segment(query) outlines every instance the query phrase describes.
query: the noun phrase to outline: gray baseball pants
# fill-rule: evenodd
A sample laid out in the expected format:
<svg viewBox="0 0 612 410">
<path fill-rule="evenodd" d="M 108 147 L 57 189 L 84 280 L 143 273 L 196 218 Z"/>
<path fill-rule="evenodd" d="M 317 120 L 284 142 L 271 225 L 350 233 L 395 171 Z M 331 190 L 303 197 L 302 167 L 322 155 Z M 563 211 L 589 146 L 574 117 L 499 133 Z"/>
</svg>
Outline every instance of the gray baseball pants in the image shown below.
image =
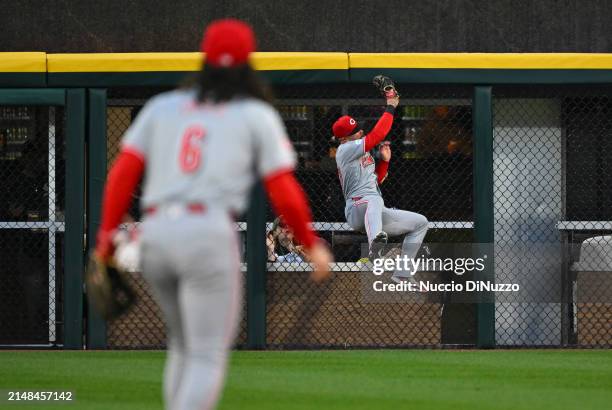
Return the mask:
<svg viewBox="0 0 612 410">
<path fill-rule="evenodd" d="M 354 201 L 350 199 L 346 202 L 345 215 L 348 223 L 355 231 L 364 232 L 368 235 L 368 243 L 371 244 L 373 239 L 382 231 L 386 232 L 390 236 L 397 236 L 405 234 L 402 244 L 402 254 L 410 258 L 414 258 L 417 254 L 419 246 L 423 241 L 428 229 L 428 221 L 426 217 L 417 213 L 385 207 L 382 196 L 371 195 L 362 197 L 358 200 Z M 395 272 L 399 276 L 408 276 L 410 272 Z"/>
<path fill-rule="evenodd" d="M 224 381 L 228 355 L 234 339 L 238 323 L 242 288 L 239 266 L 238 244 L 234 223 L 224 210 L 209 210 L 202 214 L 160 212 L 146 218 L 141 227 L 142 255 L 143 274 L 150 285 L 164 315 L 167 328 L 168 351 L 164 374 L 164 398 L 166 410 L 213 409 L 217 403 Z"/>
</svg>

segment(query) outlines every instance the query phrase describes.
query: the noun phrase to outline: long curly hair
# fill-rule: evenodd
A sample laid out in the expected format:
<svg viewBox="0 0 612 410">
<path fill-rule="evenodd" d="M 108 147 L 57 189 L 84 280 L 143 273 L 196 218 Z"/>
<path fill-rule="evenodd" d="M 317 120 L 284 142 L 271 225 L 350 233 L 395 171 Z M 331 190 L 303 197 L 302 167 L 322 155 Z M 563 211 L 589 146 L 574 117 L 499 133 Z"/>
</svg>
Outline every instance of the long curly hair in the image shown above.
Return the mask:
<svg viewBox="0 0 612 410">
<path fill-rule="evenodd" d="M 225 68 L 215 67 L 204 64 L 200 72 L 186 84 L 190 86 L 195 86 L 198 90 L 198 100 L 201 102 L 205 101 L 220 102 L 228 101 L 236 97 L 250 97 L 262 100 L 266 102 L 271 102 L 273 98 L 271 91 L 267 85 L 248 63 L 237 67 Z"/>
</svg>

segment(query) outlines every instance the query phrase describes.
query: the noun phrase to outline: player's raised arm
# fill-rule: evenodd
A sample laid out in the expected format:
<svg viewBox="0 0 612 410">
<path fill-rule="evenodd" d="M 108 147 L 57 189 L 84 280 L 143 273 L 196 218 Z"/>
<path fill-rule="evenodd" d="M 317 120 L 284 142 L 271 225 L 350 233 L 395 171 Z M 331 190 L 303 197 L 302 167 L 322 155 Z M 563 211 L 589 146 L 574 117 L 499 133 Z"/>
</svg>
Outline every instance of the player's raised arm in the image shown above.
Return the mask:
<svg viewBox="0 0 612 410">
<path fill-rule="evenodd" d="M 387 98 L 387 106 L 385 111 L 372 130 L 366 135 L 364 148 L 366 152 L 372 149 L 382 141 L 387 135 L 391 129 L 393 121 L 395 109 L 399 103 L 399 96 L 395 95 L 394 97 Z"/>
</svg>

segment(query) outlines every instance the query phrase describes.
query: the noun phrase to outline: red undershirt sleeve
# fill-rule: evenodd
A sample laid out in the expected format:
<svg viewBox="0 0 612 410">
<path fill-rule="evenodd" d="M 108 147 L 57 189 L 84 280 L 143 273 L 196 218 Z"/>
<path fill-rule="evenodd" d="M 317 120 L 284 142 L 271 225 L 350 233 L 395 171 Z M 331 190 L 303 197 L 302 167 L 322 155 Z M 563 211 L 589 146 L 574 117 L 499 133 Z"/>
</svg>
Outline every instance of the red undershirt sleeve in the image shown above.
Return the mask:
<svg viewBox="0 0 612 410">
<path fill-rule="evenodd" d="M 376 124 L 374 128 L 367 134 L 365 138 L 364 151 L 367 152 L 374 148 L 377 145 L 386 137 L 390 130 L 394 119 L 393 114 L 394 107 L 388 105 L 386 110 Z"/>
<path fill-rule="evenodd" d="M 276 172 L 264 178 L 264 184 L 273 208 L 278 215 L 282 215 L 283 222 L 292 230 L 296 240 L 309 249 L 315 244 L 317 237 L 311 229 L 310 225 L 312 217 L 306 196 L 302 188 L 295 178 L 292 171 L 287 170 L 282 172 Z"/>
<path fill-rule="evenodd" d="M 112 233 L 117 228 L 130 205 L 133 192 L 141 179 L 144 171 L 144 157 L 131 149 L 127 149 L 122 151 L 109 172 L 104 192 L 102 206 L 102 219 L 100 228 L 98 232 L 96 244 L 96 253 L 100 256 L 106 258 L 112 254 Z"/>
<path fill-rule="evenodd" d="M 388 174 L 389 163 L 388 161 L 380 160 L 376 165 L 375 171 L 377 175 L 377 179 L 379 186 L 384 181 Z"/>
</svg>

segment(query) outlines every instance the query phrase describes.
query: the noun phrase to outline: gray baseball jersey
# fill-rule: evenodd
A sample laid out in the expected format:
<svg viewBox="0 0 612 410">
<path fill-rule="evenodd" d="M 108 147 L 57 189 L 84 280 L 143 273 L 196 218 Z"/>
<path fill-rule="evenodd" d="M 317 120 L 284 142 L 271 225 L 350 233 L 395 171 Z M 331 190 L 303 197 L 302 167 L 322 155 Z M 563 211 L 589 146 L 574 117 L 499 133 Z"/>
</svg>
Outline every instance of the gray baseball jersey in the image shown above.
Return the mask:
<svg viewBox="0 0 612 410">
<path fill-rule="evenodd" d="M 380 192 L 375 171 L 375 163 L 374 159 L 369 152 L 365 152 L 365 137 L 361 139 L 344 143 L 339 146 L 336 153 L 336 159 L 338 171 L 344 197 L 348 200 L 353 197 L 362 197 L 368 195 L 380 195 Z"/>
<path fill-rule="evenodd" d="M 240 294 L 242 289 L 236 228 L 230 214 L 245 211 L 249 193 L 257 175 L 263 177 L 295 166 L 295 155 L 279 115 L 269 104 L 253 99 L 242 99 L 220 104 L 197 104 L 195 92 L 182 90 L 163 94 L 148 102 L 127 132 L 123 141 L 124 148 L 142 156 L 145 162 L 145 180 L 141 207 L 157 207 L 156 212 L 147 214 L 141 226 L 141 262 L 144 276 L 150 284 L 165 318 L 168 331 L 168 354 L 164 379 L 164 397 L 167 410 L 209 409 L 214 406 L 223 383 L 228 354 L 236 332 L 242 298 Z M 200 203 L 206 207 L 203 212 L 189 212 L 187 205 Z"/>
<path fill-rule="evenodd" d="M 145 105 L 123 138 L 123 146 L 141 153 L 145 159 L 146 169 L 141 206 L 145 208 L 170 203 L 200 203 L 223 207 L 233 212 L 240 213 L 245 209 L 250 189 L 257 175 L 264 176 L 279 170 L 293 168 L 295 164 L 295 154 L 280 116 L 270 105 L 255 99 L 243 99 L 221 104 L 196 104 L 194 90 L 179 90 L 158 95 Z"/>
<path fill-rule="evenodd" d="M 365 137 L 354 141 L 350 141 L 340 145 L 336 153 L 336 159 L 340 181 L 346 202 L 345 213 L 348 224 L 356 231 L 365 231 L 370 245 L 374 239 L 382 230 L 391 236 L 404 235 L 401 253 L 409 258 L 414 258 L 426 234 L 428 227 L 428 222 L 426 217 L 417 213 L 385 207 L 378 184 L 375 169 L 375 161 L 369 152 L 365 152 Z M 401 278 L 409 277 L 413 272 L 395 272 L 394 276 Z"/>
</svg>

